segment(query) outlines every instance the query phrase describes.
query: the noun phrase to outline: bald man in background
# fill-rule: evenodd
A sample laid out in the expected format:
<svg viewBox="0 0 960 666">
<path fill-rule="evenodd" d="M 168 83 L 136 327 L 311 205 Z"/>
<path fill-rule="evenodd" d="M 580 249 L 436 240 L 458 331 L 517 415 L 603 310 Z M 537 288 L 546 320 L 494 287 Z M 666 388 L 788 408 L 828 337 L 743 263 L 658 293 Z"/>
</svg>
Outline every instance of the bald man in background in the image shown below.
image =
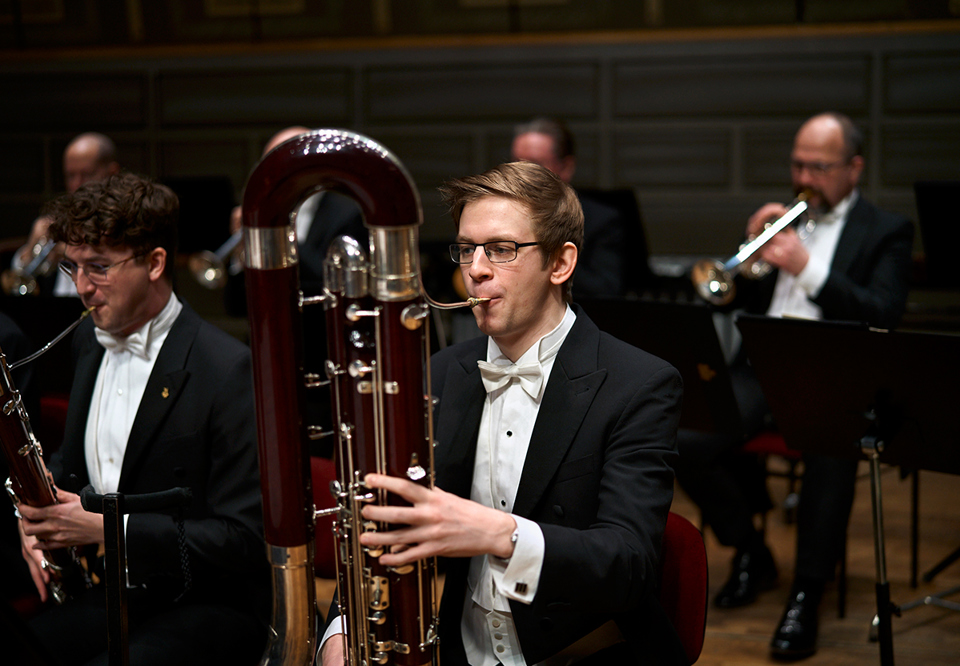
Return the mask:
<svg viewBox="0 0 960 666">
<path fill-rule="evenodd" d="M 72 194 L 83 185 L 89 182 L 104 180 L 108 177 L 119 173 L 121 169 L 116 157 L 116 146 L 110 138 L 97 132 L 87 132 L 79 135 L 70 141 L 63 154 L 63 171 L 67 194 Z M 11 268 L 18 272 L 28 265 L 36 253 L 35 248 L 46 239 L 50 221 L 47 217 L 41 216 L 34 221 L 27 243 L 16 252 L 11 263 Z M 54 270 L 45 280 L 41 278 L 38 284 L 38 292 L 45 295 L 50 294 L 58 296 L 76 296 L 76 287 L 69 278 Z M 48 264 L 54 268 L 62 256 L 62 248 L 52 249 Z"/>
<path fill-rule="evenodd" d="M 330 243 L 340 235 L 351 236 L 364 247 L 368 247 L 368 236 L 359 207 L 351 198 L 333 191 L 320 191 L 311 193 L 296 210 L 295 228 L 298 241 L 300 286 L 305 296 L 321 295 L 323 288 L 323 263 Z M 327 355 L 325 313 L 323 308 L 303 308 L 302 316 L 305 330 L 311 343 L 304 347 L 304 371 L 323 374 Z M 245 279 L 242 271 L 230 270 L 224 296 L 226 309 L 232 316 L 247 316 L 247 305 Z M 326 428 L 332 423 L 329 399 L 326 391 L 309 391 L 305 421 Z M 264 156 L 285 142 L 312 130 L 304 126 L 292 126 L 280 130 L 267 141 L 263 151 Z M 332 443 L 326 439 L 314 443 L 313 454 L 323 457 L 332 456 Z M 231 217 L 231 234 L 240 230 L 242 225 L 241 206 L 236 206 Z"/>
</svg>

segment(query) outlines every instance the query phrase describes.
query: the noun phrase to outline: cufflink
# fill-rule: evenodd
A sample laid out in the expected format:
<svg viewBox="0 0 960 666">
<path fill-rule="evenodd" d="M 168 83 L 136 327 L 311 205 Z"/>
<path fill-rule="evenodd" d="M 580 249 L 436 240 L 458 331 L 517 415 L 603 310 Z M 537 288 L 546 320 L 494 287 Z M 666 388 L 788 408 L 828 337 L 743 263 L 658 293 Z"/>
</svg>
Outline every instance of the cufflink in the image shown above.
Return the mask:
<svg viewBox="0 0 960 666">
<path fill-rule="evenodd" d="M 520 582 L 515 583 L 515 593 L 521 595 L 526 593 L 528 587 L 526 583 Z"/>
</svg>

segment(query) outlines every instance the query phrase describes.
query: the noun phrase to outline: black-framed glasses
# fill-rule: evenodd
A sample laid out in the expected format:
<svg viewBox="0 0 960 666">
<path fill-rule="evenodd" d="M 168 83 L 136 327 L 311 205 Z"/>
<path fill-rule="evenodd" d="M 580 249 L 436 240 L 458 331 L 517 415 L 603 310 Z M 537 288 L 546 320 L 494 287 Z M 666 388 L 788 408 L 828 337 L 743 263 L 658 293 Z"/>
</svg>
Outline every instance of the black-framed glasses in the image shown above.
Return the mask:
<svg viewBox="0 0 960 666">
<path fill-rule="evenodd" d="M 538 245 L 538 242 L 531 242 L 521 243 L 514 241 L 504 241 L 491 241 L 484 243 L 454 243 L 449 246 L 451 259 L 458 264 L 468 264 L 472 263 L 476 248 L 482 247 L 487 258 L 493 263 L 505 263 L 513 261 L 517 258 L 519 248 Z"/>
<path fill-rule="evenodd" d="M 798 160 L 791 160 L 791 168 L 793 171 L 800 172 L 806 169 L 810 172 L 816 175 L 824 175 L 836 168 L 842 166 L 849 164 L 849 160 L 842 160 L 829 163 L 816 161 L 809 162 Z"/>
<path fill-rule="evenodd" d="M 106 265 L 94 262 L 88 262 L 80 264 L 65 259 L 59 262 L 58 266 L 59 270 L 75 282 L 77 279 L 79 270 L 82 270 L 90 282 L 96 285 L 100 285 L 106 283 L 109 278 L 108 271 L 113 268 L 138 257 L 143 256 L 143 254 L 135 254 L 112 264 Z"/>
</svg>

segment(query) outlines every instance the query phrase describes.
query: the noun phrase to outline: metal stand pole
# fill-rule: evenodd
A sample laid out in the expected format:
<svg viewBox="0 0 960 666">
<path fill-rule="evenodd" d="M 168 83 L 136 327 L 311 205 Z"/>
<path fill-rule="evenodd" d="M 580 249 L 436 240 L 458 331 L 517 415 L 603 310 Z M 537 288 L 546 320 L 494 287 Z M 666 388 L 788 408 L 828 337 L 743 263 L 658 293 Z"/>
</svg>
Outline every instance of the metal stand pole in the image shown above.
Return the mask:
<svg viewBox="0 0 960 666">
<path fill-rule="evenodd" d="M 108 647 L 108 658 L 110 666 L 129 666 L 128 628 L 127 611 L 127 588 L 125 572 L 125 540 L 123 526 L 123 494 L 111 493 L 103 496 L 103 515 L 105 543 L 105 575 L 106 603 L 108 623 L 107 641 Z"/>
<path fill-rule="evenodd" d="M 892 614 L 895 610 L 890 601 L 890 592 L 886 572 L 885 548 L 879 454 L 883 451 L 883 441 L 873 436 L 867 436 L 861 439 L 861 450 L 869 457 L 873 519 L 873 524 L 877 578 L 876 589 L 877 615 L 874 619 L 879 642 L 881 666 L 893 666 L 894 662 L 892 631 Z"/>
</svg>

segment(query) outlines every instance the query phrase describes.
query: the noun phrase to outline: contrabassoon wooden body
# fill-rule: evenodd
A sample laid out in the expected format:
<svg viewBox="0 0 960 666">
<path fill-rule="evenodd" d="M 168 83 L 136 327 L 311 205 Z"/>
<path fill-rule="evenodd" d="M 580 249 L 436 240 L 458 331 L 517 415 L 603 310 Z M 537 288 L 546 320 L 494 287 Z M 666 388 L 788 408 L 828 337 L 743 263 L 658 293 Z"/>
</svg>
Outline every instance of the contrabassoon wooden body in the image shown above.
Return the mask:
<svg viewBox="0 0 960 666">
<path fill-rule="evenodd" d="M 373 664 L 423 665 L 436 662 L 436 616 L 435 563 L 431 558 L 403 568 L 382 567 L 378 555 L 359 545 L 360 532 L 386 528 L 363 520 L 360 512 L 365 503 L 397 504 L 398 500 L 364 486 L 364 475 L 373 472 L 406 478 L 428 486 L 433 484 L 432 433 L 427 381 L 429 308 L 420 285 L 418 231 L 422 216 L 418 192 L 404 167 L 389 151 L 367 137 L 338 130 L 316 130 L 283 143 L 265 156 L 246 184 L 243 206 L 246 277 L 254 369 L 265 535 L 274 572 L 274 614 L 272 638 L 262 663 L 312 664 L 314 646 L 313 535 L 315 513 L 310 484 L 308 442 L 317 432 L 302 420 L 305 387 L 321 383 L 303 372 L 301 308 L 320 301 L 326 309 L 328 348 L 327 374 L 332 388 L 337 457 L 335 538 L 338 546 L 338 594 L 346 637 L 345 658 L 350 665 Z M 342 193 L 357 201 L 370 235 L 369 249 L 341 238 L 328 255 L 324 296 L 305 300 L 298 289 L 298 253 L 292 215 L 303 200 L 320 189 Z"/>
</svg>

